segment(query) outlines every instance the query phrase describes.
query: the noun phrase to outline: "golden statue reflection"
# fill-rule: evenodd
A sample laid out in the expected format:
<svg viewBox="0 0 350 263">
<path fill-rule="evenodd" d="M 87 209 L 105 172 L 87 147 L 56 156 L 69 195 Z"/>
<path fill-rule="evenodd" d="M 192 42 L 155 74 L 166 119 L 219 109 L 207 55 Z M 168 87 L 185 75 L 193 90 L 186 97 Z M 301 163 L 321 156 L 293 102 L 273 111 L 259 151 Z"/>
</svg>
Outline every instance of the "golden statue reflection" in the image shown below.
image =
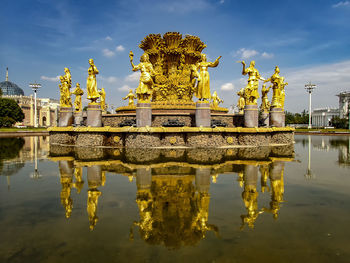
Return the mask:
<svg viewBox="0 0 350 263">
<path fill-rule="evenodd" d="M 214 61 L 216 62 L 207 62 L 207 58 L 205 54 L 201 54 L 201 60 L 202 61 L 197 64 L 197 68 L 199 69 L 199 75 L 196 93 L 195 95 L 197 96 L 199 100 L 204 101 L 204 100 L 208 100 L 211 98 L 210 87 L 210 80 L 209 76 L 208 67 L 214 67 L 218 66 L 219 62 L 220 56 Z"/>
<path fill-rule="evenodd" d="M 128 106 L 134 106 L 134 102 L 135 96 L 131 88 L 129 91 L 129 92 L 126 97 L 123 98 L 123 100 L 128 100 Z"/>
<path fill-rule="evenodd" d="M 152 65 L 149 60 L 149 57 L 147 53 L 145 53 L 141 56 L 139 64 L 135 66 L 133 63 L 133 56 L 134 56 L 132 51 L 130 51 L 129 55 L 132 68 L 133 71 L 137 71 L 140 70 L 141 72 L 140 80 L 139 85 L 136 91 L 138 101 L 141 102 L 145 103 L 150 102 L 153 90 L 153 77 L 155 76 L 155 72 Z"/>
<path fill-rule="evenodd" d="M 74 186 L 77 190 L 77 193 L 80 193 L 83 187 L 84 183 L 82 176 L 83 175 L 82 172 L 82 167 L 75 167 L 74 169 L 74 173 L 75 181 L 73 185 L 73 188 Z"/>
<path fill-rule="evenodd" d="M 61 186 L 61 190 L 60 197 L 62 206 L 65 208 L 65 217 L 68 219 L 71 215 L 73 207 L 73 201 L 71 197 L 71 189 L 73 185 L 73 162 L 71 161 L 64 161 L 64 160 L 59 162 L 60 180 Z"/>
<path fill-rule="evenodd" d="M 99 91 L 98 93 L 97 86 L 96 75 L 100 73 L 94 63 L 93 59 L 89 59 L 89 62 L 90 66 L 88 70 L 87 87 L 87 99 L 91 100 L 91 102 L 92 104 L 97 103 L 96 102 L 100 96 Z"/>
<path fill-rule="evenodd" d="M 136 182 L 138 188 L 136 202 L 139 208 L 140 220 L 134 223 L 130 230 L 130 240 L 134 238 L 133 227 L 138 226 L 141 238 L 151 244 L 163 244 L 167 247 L 178 248 L 182 246 L 193 245 L 205 237 L 207 231 L 213 231 L 218 235 L 218 228 L 214 225 L 208 223 L 208 217 L 210 196 L 209 192 L 210 180 L 210 168 L 205 175 L 202 171 L 197 174 L 195 179 L 193 176 L 185 176 L 177 177 L 172 176 L 152 177 L 151 170 L 137 171 Z M 164 167 L 161 171 L 167 171 Z"/>
<path fill-rule="evenodd" d="M 101 194 L 101 193 L 99 190 L 95 189 L 89 189 L 88 192 L 87 206 L 87 210 L 89 218 L 90 230 L 92 231 L 96 225 L 98 221 L 97 210 L 98 203 L 98 199 Z"/>
</svg>

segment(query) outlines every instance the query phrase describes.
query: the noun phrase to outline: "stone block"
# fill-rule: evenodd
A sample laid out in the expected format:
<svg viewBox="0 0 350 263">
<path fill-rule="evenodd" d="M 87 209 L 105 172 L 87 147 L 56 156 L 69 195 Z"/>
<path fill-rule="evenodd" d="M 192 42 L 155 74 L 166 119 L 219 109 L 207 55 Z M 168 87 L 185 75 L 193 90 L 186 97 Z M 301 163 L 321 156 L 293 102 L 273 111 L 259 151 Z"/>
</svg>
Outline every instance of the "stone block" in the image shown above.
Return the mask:
<svg viewBox="0 0 350 263">
<path fill-rule="evenodd" d="M 211 115 L 210 106 L 209 102 L 197 102 L 196 104 L 196 108 L 195 117 L 196 127 L 201 127 L 199 126 L 206 127 L 210 127 L 211 125 Z"/>
<path fill-rule="evenodd" d="M 102 112 L 100 104 L 91 103 L 88 105 L 87 112 L 87 121 L 86 126 L 95 127 L 102 127 Z"/>
<path fill-rule="evenodd" d="M 59 117 L 59 122 L 58 126 L 61 127 L 63 127 L 72 126 L 72 125 L 74 121 L 73 112 L 73 108 L 71 107 L 62 107 L 60 108 Z"/>
<path fill-rule="evenodd" d="M 244 109 L 244 127 L 252 128 L 253 127 L 258 127 L 258 106 L 256 105 L 246 105 Z"/>
<path fill-rule="evenodd" d="M 136 110 L 136 125 L 137 127 L 141 127 L 150 126 L 151 128 L 152 122 L 152 114 L 151 103 L 137 103 Z"/>
<path fill-rule="evenodd" d="M 280 108 L 271 108 L 270 113 L 270 126 L 275 127 L 284 127 L 284 111 Z"/>
</svg>

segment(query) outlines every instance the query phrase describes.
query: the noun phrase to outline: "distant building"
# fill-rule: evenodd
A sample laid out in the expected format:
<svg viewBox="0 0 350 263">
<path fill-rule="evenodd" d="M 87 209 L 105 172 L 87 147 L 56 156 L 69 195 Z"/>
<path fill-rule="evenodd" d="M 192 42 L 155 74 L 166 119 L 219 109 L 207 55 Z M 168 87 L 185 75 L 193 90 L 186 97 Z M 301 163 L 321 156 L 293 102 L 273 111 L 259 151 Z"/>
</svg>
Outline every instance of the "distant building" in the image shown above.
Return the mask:
<svg viewBox="0 0 350 263">
<path fill-rule="evenodd" d="M 337 95 L 335 95 L 339 97 L 339 109 L 340 113 L 339 117 L 342 118 L 348 118 L 349 114 L 350 98 L 350 92 L 341 92 L 341 93 Z"/>
<path fill-rule="evenodd" d="M 15 124 L 17 125 L 34 126 L 34 100 L 33 95 L 28 96 L 24 96 L 24 92 L 19 86 L 12 82 L 8 81 L 8 69 L 6 72 L 6 80 L 0 83 L 0 87 L 2 91 L 2 97 L 12 99 L 16 101 L 21 108 L 25 116 L 24 120 L 20 123 Z M 57 126 L 59 107 L 59 101 L 57 100 L 46 98 L 37 98 L 37 109 L 38 125 L 44 127 L 53 126 Z"/>
<path fill-rule="evenodd" d="M 339 116 L 339 109 L 323 108 L 321 109 L 315 109 L 312 113 L 312 126 L 315 127 L 327 127 L 331 126 L 331 121 L 333 117 L 335 117 Z"/>
<path fill-rule="evenodd" d="M 337 108 L 322 108 L 313 110 L 312 115 L 311 113 L 312 119 L 312 126 L 317 127 L 326 127 L 331 126 L 331 120 L 333 117 L 348 118 L 349 114 L 350 96 L 350 92 L 342 92 L 336 95 L 339 97 L 339 107 Z"/>
</svg>

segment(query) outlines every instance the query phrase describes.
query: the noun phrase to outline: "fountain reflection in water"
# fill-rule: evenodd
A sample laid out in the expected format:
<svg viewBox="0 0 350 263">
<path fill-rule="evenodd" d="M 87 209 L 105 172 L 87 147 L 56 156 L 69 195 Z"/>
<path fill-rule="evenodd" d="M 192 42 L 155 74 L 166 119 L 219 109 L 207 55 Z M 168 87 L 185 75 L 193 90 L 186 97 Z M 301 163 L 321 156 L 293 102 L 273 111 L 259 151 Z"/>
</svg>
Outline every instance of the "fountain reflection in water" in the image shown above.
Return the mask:
<svg viewBox="0 0 350 263">
<path fill-rule="evenodd" d="M 241 215 L 242 224 L 241 229 L 246 225 L 252 229 L 260 214 L 271 213 L 276 220 L 283 201 L 284 186 L 283 179 L 284 162 L 293 160 L 293 147 L 282 147 L 251 149 L 247 148 L 237 149 L 201 149 L 181 150 L 149 149 L 145 150 L 131 149 L 74 149 L 69 147 L 53 146 L 50 152 L 51 160 L 58 162 L 62 187 L 61 196 L 61 202 L 65 209 L 66 218 L 70 217 L 73 207 L 73 201 L 70 195 L 72 188 L 76 188 L 79 194 L 84 185 L 83 172 L 83 167 L 87 167 L 87 180 L 88 184 L 87 199 L 87 208 L 90 230 L 94 229 L 98 221 L 98 200 L 102 193 L 101 187 L 106 181 L 106 172 L 113 174 L 121 174 L 128 178 L 130 182 L 136 181 L 137 190 L 136 201 L 139 212 L 139 219 L 130 224 L 130 240 L 134 240 L 135 229 L 139 230 L 140 237 L 149 244 L 161 244 L 167 247 L 175 248 L 196 244 L 206 237 L 207 231 L 212 232 L 219 236 L 219 228 L 209 222 L 210 192 L 210 184 L 219 181 L 222 174 L 238 174 L 237 179 L 243 189 L 242 196 L 243 204 L 246 210 L 246 214 Z M 258 187 L 259 172 L 260 170 L 261 194 L 271 194 L 271 200 L 269 205 L 258 207 L 259 192 Z"/>
</svg>

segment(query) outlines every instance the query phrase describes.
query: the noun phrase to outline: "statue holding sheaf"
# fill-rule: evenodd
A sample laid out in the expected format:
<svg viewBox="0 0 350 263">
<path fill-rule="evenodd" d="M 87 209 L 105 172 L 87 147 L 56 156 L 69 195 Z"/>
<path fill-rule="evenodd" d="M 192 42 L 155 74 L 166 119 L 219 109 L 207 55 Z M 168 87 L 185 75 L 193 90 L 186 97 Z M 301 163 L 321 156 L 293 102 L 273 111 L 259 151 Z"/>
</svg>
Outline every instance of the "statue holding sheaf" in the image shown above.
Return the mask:
<svg viewBox="0 0 350 263">
<path fill-rule="evenodd" d="M 277 66 L 276 65 L 274 74 L 269 78 L 264 81 L 265 82 L 271 82 L 272 84 L 273 93 L 271 105 L 272 108 L 284 108 L 284 101 L 285 93 L 284 89 L 286 85 L 288 85 L 289 84 L 284 82 L 284 77 L 282 77 L 279 75 L 280 71 L 279 67 Z"/>
<path fill-rule="evenodd" d="M 260 75 L 258 70 L 255 67 L 255 62 L 254 60 L 250 62 L 250 65 L 247 69 L 245 61 L 238 61 L 242 64 L 243 68 L 242 71 L 242 75 L 248 75 L 248 83 L 244 90 L 245 104 L 248 105 L 257 105 L 257 100 L 259 96 L 258 90 L 259 80 L 264 80 Z"/>
<path fill-rule="evenodd" d="M 155 76 L 155 72 L 151 63 L 150 63 L 148 54 L 146 53 L 143 54 L 140 59 L 140 63 L 138 65 L 134 65 L 133 62 L 133 56 L 134 56 L 132 51 L 130 51 L 129 55 L 132 68 L 133 71 L 137 71 L 140 70 L 141 74 L 138 88 L 136 89 L 136 93 L 138 101 L 141 102 L 145 103 L 149 103 L 151 99 L 153 91 L 153 84 L 154 86 L 153 77 Z"/>
</svg>

